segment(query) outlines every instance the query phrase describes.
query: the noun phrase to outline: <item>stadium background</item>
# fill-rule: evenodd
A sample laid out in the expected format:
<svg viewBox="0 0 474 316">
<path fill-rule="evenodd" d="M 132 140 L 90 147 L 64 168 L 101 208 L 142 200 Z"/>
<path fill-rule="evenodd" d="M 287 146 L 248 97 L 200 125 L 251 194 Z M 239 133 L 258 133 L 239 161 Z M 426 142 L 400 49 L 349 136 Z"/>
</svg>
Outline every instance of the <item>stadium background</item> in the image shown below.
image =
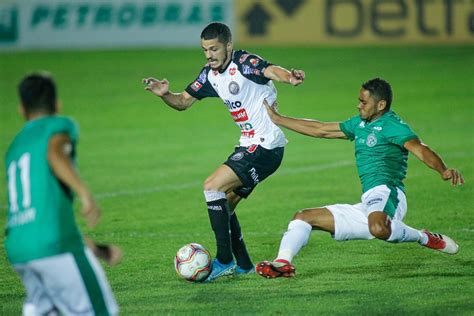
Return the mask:
<svg viewBox="0 0 474 316">
<path fill-rule="evenodd" d="M 474 310 L 473 211 L 474 192 L 472 188 L 474 145 L 474 2 L 469 0 L 280 0 L 190 1 L 168 0 L 142 1 L 4 0 L 0 2 L 0 149 L 2 153 L 23 123 L 17 114 L 16 84 L 25 73 L 41 69 L 50 70 L 57 80 L 64 114 L 74 116 L 81 128 L 79 163 L 82 175 L 95 193 L 103 209 L 103 220 L 96 230 L 87 229 L 79 218 L 82 229 L 98 240 L 117 243 L 124 248 L 126 256 L 122 265 L 106 271 L 124 315 L 192 313 L 197 314 L 281 314 L 285 313 L 308 314 L 472 314 Z M 214 244 L 202 198 L 201 183 L 227 156 L 239 135 L 219 99 L 204 100 L 182 114 L 168 109 L 157 99 L 143 91 L 139 80 L 145 76 L 167 77 L 176 92 L 195 78 L 204 60 L 198 44 L 201 27 L 216 19 L 228 23 L 235 34 L 235 48 L 252 51 L 281 66 L 305 69 L 308 80 L 297 88 L 277 84 L 282 112 L 290 115 L 340 121 L 354 114 L 359 83 L 377 75 L 391 82 L 395 93 L 394 108 L 450 165 L 462 169 L 468 183 L 462 188 L 451 188 L 412 156 L 406 182 L 409 206 L 407 223 L 419 228 L 426 227 L 448 234 L 461 244 L 461 252 L 453 258 L 411 245 L 388 245 L 378 241 L 337 243 L 324 234 L 314 233 L 307 247 L 295 260 L 299 275 L 294 280 L 266 280 L 253 276 L 205 285 L 188 284 L 176 278 L 171 261 L 176 250 L 186 242 L 201 242 L 213 252 Z M 361 193 L 354 165 L 352 143 L 315 140 L 287 132 L 289 143 L 281 169 L 257 189 L 251 199 L 240 205 L 239 214 L 250 251 L 255 261 L 273 258 L 288 220 L 297 209 L 337 202 L 355 202 Z M 3 245 L 0 249 L 0 315 L 19 314 L 24 293 L 20 282 L 7 263 Z M 0 186 L 0 224 L 4 225 L 6 216 L 6 187 Z M 1 168 L 0 178 L 5 179 L 5 170 Z"/>
</svg>

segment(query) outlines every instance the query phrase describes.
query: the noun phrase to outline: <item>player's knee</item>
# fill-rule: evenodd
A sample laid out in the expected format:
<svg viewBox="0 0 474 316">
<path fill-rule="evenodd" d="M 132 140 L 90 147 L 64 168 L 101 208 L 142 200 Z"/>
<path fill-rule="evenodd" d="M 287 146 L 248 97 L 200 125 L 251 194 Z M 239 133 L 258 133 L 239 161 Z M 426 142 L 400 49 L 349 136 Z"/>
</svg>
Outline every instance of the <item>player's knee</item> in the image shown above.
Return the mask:
<svg viewBox="0 0 474 316">
<path fill-rule="evenodd" d="M 300 220 L 304 221 L 309 224 L 313 226 L 317 226 L 319 218 L 317 212 L 313 212 L 315 211 L 312 209 L 304 209 L 295 213 L 295 214 L 293 218 L 295 220 Z"/>
<path fill-rule="evenodd" d="M 203 186 L 204 191 L 219 191 L 219 189 L 217 185 L 216 181 L 214 181 L 213 177 L 209 177 L 204 181 Z"/>
<path fill-rule="evenodd" d="M 390 228 L 382 223 L 376 222 L 374 223 L 369 223 L 369 230 L 372 236 L 373 236 L 378 239 L 384 240 L 388 239 L 391 233 Z"/>
</svg>

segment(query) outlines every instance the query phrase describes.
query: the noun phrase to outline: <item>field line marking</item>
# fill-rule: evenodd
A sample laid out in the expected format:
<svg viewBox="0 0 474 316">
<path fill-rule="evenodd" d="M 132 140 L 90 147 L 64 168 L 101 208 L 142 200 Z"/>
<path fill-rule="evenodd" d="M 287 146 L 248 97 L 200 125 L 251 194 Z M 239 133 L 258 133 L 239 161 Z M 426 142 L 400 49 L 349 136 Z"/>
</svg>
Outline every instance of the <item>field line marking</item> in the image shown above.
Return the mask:
<svg viewBox="0 0 474 316">
<path fill-rule="evenodd" d="M 123 190 L 110 192 L 106 192 L 94 194 L 94 196 L 97 200 L 101 200 L 121 196 L 125 196 L 154 193 L 166 191 L 172 191 L 197 187 L 202 186 L 204 179 L 201 181 L 196 181 L 177 184 L 171 184 L 139 189 L 129 190 Z M 313 172 L 332 169 L 342 167 L 350 166 L 354 164 L 354 160 L 342 160 L 324 164 L 317 164 L 309 166 L 286 168 L 276 172 L 272 177 L 277 177 L 285 175 L 299 174 L 304 173 Z M 7 205 L 0 205 L 0 209 L 6 209 Z"/>
<path fill-rule="evenodd" d="M 140 189 L 132 190 L 127 190 L 112 192 L 99 193 L 94 196 L 98 199 L 105 199 L 120 196 L 143 194 L 153 193 L 167 191 L 175 191 L 175 190 L 192 188 L 202 186 L 203 181 L 196 181 L 192 182 L 178 184 L 173 184 Z M 331 169 L 353 165 L 353 160 L 343 160 L 326 164 L 311 166 L 297 167 L 284 169 L 276 172 L 272 177 L 277 177 L 282 175 L 297 174 L 318 171 Z"/>
</svg>

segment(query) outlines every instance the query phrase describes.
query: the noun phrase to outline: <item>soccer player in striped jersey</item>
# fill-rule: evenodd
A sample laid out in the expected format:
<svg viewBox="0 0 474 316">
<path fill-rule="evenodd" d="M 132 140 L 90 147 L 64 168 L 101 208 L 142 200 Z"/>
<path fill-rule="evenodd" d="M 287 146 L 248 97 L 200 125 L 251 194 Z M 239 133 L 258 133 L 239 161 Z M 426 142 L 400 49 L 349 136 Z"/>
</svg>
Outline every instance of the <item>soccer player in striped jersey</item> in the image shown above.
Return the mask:
<svg viewBox="0 0 474 316">
<path fill-rule="evenodd" d="M 204 193 L 211 225 L 216 237 L 217 252 L 208 281 L 233 273 L 242 274 L 254 271 L 254 267 L 246 248 L 242 235 L 240 225 L 234 210 L 241 199 L 248 197 L 257 184 L 276 171 L 282 161 L 284 149 L 287 141 L 281 129 L 270 120 L 263 103 L 275 104 L 277 95 L 273 80 L 297 86 L 303 82 L 305 75 L 302 70 L 288 70 L 270 63 L 259 56 L 242 50 L 234 50 L 231 32 L 227 25 L 220 23 L 211 23 L 201 32 L 201 44 L 207 62 L 195 80 L 191 82 L 182 93 L 174 93 L 169 90 L 169 83 L 166 79 L 160 80 L 153 78 L 143 79 L 147 90 L 158 96 L 170 107 L 179 111 L 186 110 L 198 100 L 208 97 L 217 97 L 221 99 L 241 133 L 239 144 L 224 163 L 213 172 L 204 182 Z"/>
</svg>

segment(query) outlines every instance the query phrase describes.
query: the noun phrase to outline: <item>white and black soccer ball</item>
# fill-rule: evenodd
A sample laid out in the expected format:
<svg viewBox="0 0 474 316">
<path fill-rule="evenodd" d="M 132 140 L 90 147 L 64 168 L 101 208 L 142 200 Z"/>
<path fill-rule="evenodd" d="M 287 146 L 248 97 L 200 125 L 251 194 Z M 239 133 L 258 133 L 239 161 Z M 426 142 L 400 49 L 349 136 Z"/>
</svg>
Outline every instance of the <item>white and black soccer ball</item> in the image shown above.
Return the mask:
<svg viewBox="0 0 474 316">
<path fill-rule="evenodd" d="M 174 261 L 176 270 L 179 276 L 189 281 L 196 282 L 201 282 L 205 280 L 209 274 L 211 270 L 211 256 L 209 252 L 206 248 L 199 244 L 195 243 L 190 243 L 180 248 L 177 253 Z"/>
</svg>

